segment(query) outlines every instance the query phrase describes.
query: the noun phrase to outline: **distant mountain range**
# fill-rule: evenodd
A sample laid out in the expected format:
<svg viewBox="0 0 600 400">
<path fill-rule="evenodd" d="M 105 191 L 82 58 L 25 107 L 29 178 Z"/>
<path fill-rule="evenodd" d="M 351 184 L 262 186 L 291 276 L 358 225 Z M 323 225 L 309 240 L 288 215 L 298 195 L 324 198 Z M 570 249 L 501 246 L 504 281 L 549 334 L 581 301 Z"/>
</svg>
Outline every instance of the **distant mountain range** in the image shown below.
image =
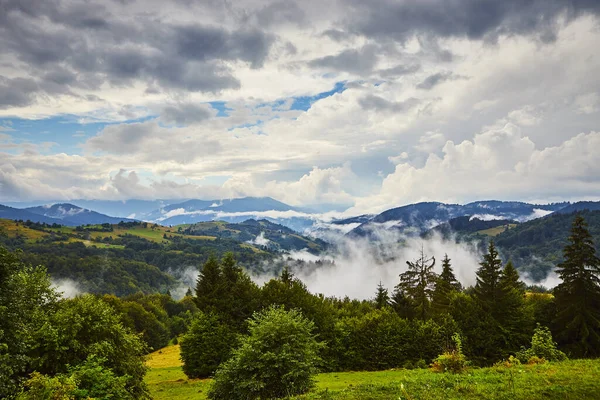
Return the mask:
<svg viewBox="0 0 600 400">
<path fill-rule="evenodd" d="M 377 232 L 391 230 L 410 235 L 419 235 L 439 225 L 460 217 L 467 217 L 481 221 L 508 221 L 523 222 L 541 217 L 553 213 L 568 213 L 585 209 L 596 210 L 600 209 L 600 202 L 590 202 L 539 204 L 494 200 L 473 202 L 464 205 L 435 202 L 423 202 L 390 209 L 376 215 L 364 215 L 324 222 L 320 219 L 320 215 L 307 210 L 288 205 L 269 197 L 244 197 L 239 199 L 170 201 L 166 200 L 147 201 L 143 200 L 113 201 L 79 200 L 73 203 L 63 203 L 23 208 L 0 206 L 0 218 L 30 220 L 36 222 L 55 223 L 72 226 L 86 224 L 117 223 L 121 221 L 141 220 L 170 226 L 220 220 L 230 223 L 239 223 L 249 219 L 266 220 L 303 233 L 311 233 L 315 236 L 326 238 L 329 232 L 347 234 L 351 236 L 377 236 Z M 506 222 L 493 222 L 489 225 L 497 226 Z M 450 224 L 446 229 L 455 229 Z M 88 204 L 90 208 L 80 207 Z"/>
<path fill-rule="evenodd" d="M 50 224 L 57 224 L 69 226 L 75 226 L 91 224 L 104 224 L 102 223 L 116 224 L 122 221 L 127 222 L 134 221 L 133 219 L 114 217 L 109 216 L 90 210 L 66 203 L 52 205 L 32 207 L 24 209 L 19 209 L 0 205 L 0 218 L 15 220 L 19 220 Z"/>
<path fill-rule="evenodd" d="M 492 200 L 488 201 L 471 202 L 465 205 L 440 203 L 436 202 L 423 202 L 390 209 L 375 216 L 353 229 L 349 234 L 360 236 L 376 235 L 379 230 L 387 230 L 392 229 L 405 234 L 412 234 L 417 235 L 454 218 L 467 216 L 484 221 L 489 220 L 504 220 L 525 221 L 541 217 L 569 206 L 575 206 L 569 202 L 540 205 L 519 202 L 509 202 Z"/>
</svg>

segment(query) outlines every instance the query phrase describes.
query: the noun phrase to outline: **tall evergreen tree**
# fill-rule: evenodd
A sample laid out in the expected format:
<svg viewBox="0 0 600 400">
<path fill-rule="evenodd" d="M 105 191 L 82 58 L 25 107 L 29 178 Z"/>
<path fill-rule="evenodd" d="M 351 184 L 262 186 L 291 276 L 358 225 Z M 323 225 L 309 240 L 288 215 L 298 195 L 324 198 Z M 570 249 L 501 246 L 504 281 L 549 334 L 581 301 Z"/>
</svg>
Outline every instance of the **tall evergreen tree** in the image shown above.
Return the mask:
<svg viewBox="0 0 600 400">
<path fill-rule="evenodd" d="M 510 259 L 505 266 L 502 272 L 499 283 L 502 288 L 506 292 L 513 289 L 518 291 L 521 295 L 524 291 L 526 286 L 520 279 L 520 276 L 514 265 Z"/>
<path fill-rule="evenodd" d="M 196 295 L 194 299 L 199 310 L 209 313 L 210 312 L 218 312 L 217 301 L 220 294 L 222 279 L 222 269 L 217 259 L 212 254 L 204 265 L 198 277 L 196 285 Z"/>
<path fill-rule="evenodd" d="M 435 284 L 435 288 L 432 295 L 432 308 L 435 314 L 444 314 L 448 312 L 451 300 L 450 297 L 452 292 L 461 290 L 461 285 L 457 280 L 455 276 L 449 259 L 446 253 L 442 262 L 442 272 L 437 279 Z"/>
<path fill-rule="evenodd" d="M 375 305 L 377 309 L 382 309 L 387 306 L 389 305 L 390 301 L 388 290 L 382 285 L 381 281 L 380 281 L 377 287 L 377 289 L 375 299 Z"/>
<path fill-rule="evenodd" d="M 502 271 L 499 281 L 500 295 L 495 306 L 495 312 L 493 313 L 501 328 L 503 347 L 506 354 L 515 352 L 527 343 L 534 327 L 533 315 L 526 312 L 524 294 L 525 285 L 520 279 L 519 274 L 512 262 L 509 260 Z"/>
<path fill-rule="evenodd" d="M 413 304 L 411 300 L 397 285 L 390 299 L 390 303 L 392 308 L 401 318 L 410 319 L 415 318 L 415 313 Z"/>
<path fill-rule="evenodd" d="M 400 275 L 400 282 L 396 287 L 410 298 L 415 310 L 416 316 L 422 319 L 426 319 L 429 315 L 431 297 L 434 289 L 437 276 L 433 270 L 435 263 L 435 258 L 426 256 L 422 246 L 420 257 L 412 262 L 407 260 L 408 270 Z"/>
<path fill-rule="evenodd" d="M 581 215 L 577 215 L 574 220 L 571 231 L 571 235 L 568 239 L 569 243 L 564 249 L 564 261 L 557 266 L 557 272 L 562 281 L 555 289 L 557 309 L 556 325 L 558 329 L 558 341 L 575 355 L 586 357 L 598 356 L 600 352 L 600 260 L 596 255 L 592 237 L 587 228 L 587 224 Z"/>
<path fill-rule="evenodd" d="M 490 241 L 488 248 L 488 253 L 484 255 L 483 261 L 480 263 L 480 267 L 477 271 L 476 285 L 474 289 L 475 294 L 478 301 L 481 305 L 485 312 L 489 312 L 495 316 L 497 310 L 496 307 L 503 293 L 500 283 L 500 279 L 502 275 L 502 261 L 498 258 L 498 254 L 493 241 Z"/>
</svg>

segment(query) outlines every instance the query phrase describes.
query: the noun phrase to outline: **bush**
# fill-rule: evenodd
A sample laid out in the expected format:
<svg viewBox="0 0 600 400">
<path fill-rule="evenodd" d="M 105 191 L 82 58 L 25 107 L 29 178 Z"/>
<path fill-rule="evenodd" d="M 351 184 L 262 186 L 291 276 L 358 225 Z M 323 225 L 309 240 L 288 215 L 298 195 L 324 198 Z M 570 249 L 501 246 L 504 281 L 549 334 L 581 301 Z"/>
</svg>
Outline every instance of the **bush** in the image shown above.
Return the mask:
<svg viewBox="0 0 600 400">
<path fill-rule="evenodd" d="M 69 373 L 59 374 L 52 377 L 37 372 L 31 373 L 31 378 L 24 383 L 25 390 L 18 395 L 17 400 L 39 400 L 43 399 L 54 400 L 77 400 L 100 399 L 111 399 L 132 400 L 136 398 L 128 392 L 126 387 L 128 376 L 116 376 L 111 370 L 101 366 L 106 360 L 92 356 L 83 363 L 69 369 Z"/>
<path fill-rule="evenodd" d="M 223 324 L 215 314 L 206 314 L 201 312 L 195 317 L 189 331 L 180 339 L 181 353 L 181 358 L 183 362 L 183 371 L 190 378 L 203 378 L 211 376 L 216 370 L 221 363 L 227 360 L 236 342 L 236 335 L 227 325 Z"/>
<path fill-rule="evenodd" d="M 551 332 L 548 328 L 538 324 L 534 332 L 531 342 L 531 347 L 528 349 L 523 349 L 516 354 L 516 357 L 523 363 L 529 363 L 532 358 L 542 359 L 549 361 L 562 361 L 567 359 L 567 356 L 561 351 L 556 348 L 556 344 L 553 340 Z"/>
<path fill-rule="evenodd" d="M 462 342 L 459 334 L 454 334 L 452 338 L 455 343 L 455 348 L 445 352 L 437 357 L 432 364 L 432 370 L 436 372 L 445 372 L 460 373 L 464 371 L 467 365 L 467 361 L 466 358 L 462 352 Z"/>
<path fill-rule="evenodd" d="M 265 399 L 280 398 L 307 392 L 315 385 L 313 377 L 317 370 L 317 364 L 320 360 L 318 354 L 323 345 L 317 341 L 313 333 L 314 324 L 305 318 L 297 310 L 287 311 L 281 307 L 271 307 L 263 312 L 254 314 L 253 319 L 249 320 L 249 336 L 242 338 L 240 347 L 233 351 L 232 358 L 219 367 L 208 397 L 213 400 L 230 399 Z"/>
</svg>

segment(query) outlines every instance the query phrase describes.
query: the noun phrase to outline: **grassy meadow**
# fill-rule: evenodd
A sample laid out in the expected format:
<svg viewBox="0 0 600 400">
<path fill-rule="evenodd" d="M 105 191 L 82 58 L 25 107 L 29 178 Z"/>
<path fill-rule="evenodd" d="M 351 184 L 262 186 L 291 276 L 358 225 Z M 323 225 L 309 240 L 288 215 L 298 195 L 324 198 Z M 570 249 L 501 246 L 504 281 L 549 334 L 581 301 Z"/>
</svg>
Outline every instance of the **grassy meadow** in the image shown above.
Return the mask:
<svg viewBox="0 0 600 400">
<path fill-rule="evenodd" d="M 304 400 L 329 399 L 375 400 L 382 399 L 398 399 L 415 400 L 420 399 L 555 399 L 600 399 L 600 360 L 572 360 L 570 361 L 532 365 L 501 366 L 488 368 L 473 368 L 462 374 L 455 375 L 435 373 L 428 370 L 394 370 L 371 372 L 324 373 L 318 375 L 316 388 L 312 392 L 295 398 Z M 179 356 L 179 346 L 175 345 L 160 350 L 151 354 L 147 362 L 150 369 L 145 379 L 155 400 L 170 399 L 205 399 L 211 380 L 188 379 L 182 371 Z"/>
</svg>

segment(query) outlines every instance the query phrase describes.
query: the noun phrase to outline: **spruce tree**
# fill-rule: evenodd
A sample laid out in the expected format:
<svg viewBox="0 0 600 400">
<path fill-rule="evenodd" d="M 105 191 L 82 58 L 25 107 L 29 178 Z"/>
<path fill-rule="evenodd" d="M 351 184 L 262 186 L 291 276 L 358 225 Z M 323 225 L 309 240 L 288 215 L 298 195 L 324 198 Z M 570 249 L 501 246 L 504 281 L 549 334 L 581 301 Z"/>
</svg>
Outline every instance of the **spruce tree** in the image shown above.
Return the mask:
<svg viewBox="0 0 600 400">
<path fill-rule="evenodd" d="M 388 292 L 388 290 L 382 286 L 381 280 L 377 287 L 376 295 L 375 300 L 375 305 L 377 309 L 382 309 L 385 307 L 389 305 L 390 300 Z"/>
<path fill-rule="evenodd" d="M 199 310 L 209 313 L 210 312 L 218 312 L 217 301 L 220 294 L 222 279 L 222 272 L 221 267 L 217 259 L 212 254 L 204 265 L 197 279 L 196 288 L 196 295 L 194 299 Z"/>
<path fill-rule="evenodd" d="M 433 270 L 435 263 L 435 258 L 426 256 L 422 247 L 420 257 L 413 262 L 407 260 L 408 270 L 400 275 L 400 283 L 395 287 L 409 297 L 415 309 L 416 316 L 422 319 L 426 319 L 429 315 L 431 298 L 434 288 L 437 276 Z"/>
<path fill-rule="evenodd" d="M 520 280 L 520 276 L 518 272 L 514 266 L 511 260 L 509 260 L 503 269 L 502 274 L 500 280 L 500 285 L 505 292 L 515 288 L 519 293 L 523 293 L 525 289 L 525 284 Z"/>
<path fill-rule="evenodd" d="M 564 249 L 564 261 L 557 266 L 557 274 L 563 281 L 554 289 L 557 307 L 557 316 L 555 321 L 558 332 L 557 340 L 576 356 L 591 357 L 600 355 L 600 260 L 596 255 L 592 237 L 587 228 L 587 224 L 581 215 L 577 215 L 574 220 L 571 231 L 571 235 L 568 239 L 569 243 Z"/>
<path fill-rule="evenodd" d="M 504 347 L 506 354 L 515 352 L 528 342 L 534 322 L 531 314 L 526 312 L 524 293 L 525 286 L 511 260 L 509 260 L 502 271 L 499 282 L 499 286 L 501 290 L 500 296 L 497 301 L 495 308 L 494 316 L 502 328 L 503 339 Z"/>
<path fill-rule="evenodd" d="M 449 259 L 446 253 L 442 263 L 442 272 L 437 279 L 432 297 L 432 308 L 435 314 L 441 315 L 447 313 L 449 309 L 451 300 L 450 297 L 453 291 L 461 291 L 461 285 L 457 280 L 455 276 Z"/>
<path fill-rule="evenodd" d="M 503 293 L 500 283 L 500 279 L 502 275 L 502 261 L 498 258 L 498 254 L 493 241 L 490 241 L 488 248 L 488 253 L 484 255 L 483 261 L 480 263 L 480 267 L 477 271 L 476 285 L 474 291 L 477 299 L 484 311 L 492 313 L 495 317 L 497 304 L 501 298 Z"/>
<path fill-rule="evenodd" d="M 390 301 L 392 308 L 401 318 L 412 319 L 415 315 L 413 304 L 410 298 L 408 298 L 404 292 L 396 286 L 395 290 L 392 294 Z"/>
</svg>

